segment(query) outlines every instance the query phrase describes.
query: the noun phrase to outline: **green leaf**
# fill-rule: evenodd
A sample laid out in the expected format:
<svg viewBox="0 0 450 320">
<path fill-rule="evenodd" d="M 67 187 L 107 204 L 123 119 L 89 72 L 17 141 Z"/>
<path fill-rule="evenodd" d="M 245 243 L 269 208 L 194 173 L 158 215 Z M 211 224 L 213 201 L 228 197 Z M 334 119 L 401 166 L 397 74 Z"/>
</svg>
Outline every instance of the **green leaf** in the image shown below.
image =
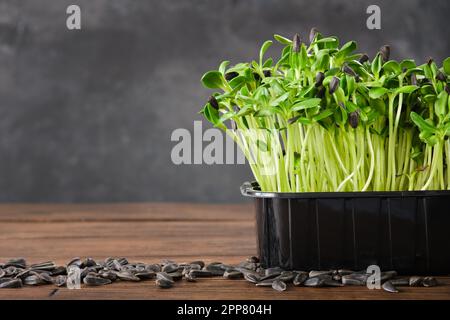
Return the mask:
<svg viewBox="0 0 450 320">
<path fill-rule="evenodd" d="M 402 93 L 410 94 L 411 93 L 418 89 L 420 87 L 413 85 L 407 85 L 409 86 L 404 86 L 396 89 L 394 92 L 395 95 Z"/>
<path fill-rule="evenodd" d="M 208 103 L 209 104 L 205 105 L 203 114 L 208 121 L 214 125 L 220 124 L 219 123 L 220 117 L 219 112 L 218 110 L 214 108 Z"/>
<path fill-rule="evenodd" d="M 369 97 L 372 99 L 376 99 L 380 98 L 385 95 L 385 94 L 389 92 L 389 90 L 383 87 L 374 87 L 369 90 Z"/>
<path fill-rule="evenodd" d="M 450 75 L 450 57 L 447 57 L 443 62 L 443 68 L 444 70 L 447 75 Z"/>
<path fill-rule="evenodd" d="M 305 125 L 309 125 L 313 123 L 310 119 L 306 118 L 306 117 L 297 116 L 288 120 L 289 124 L 293 124 L 298 122 Z"/>
<path fill-rule="evenodd" d="M 278 97 L 273 100 L 270 101 L 269 105 L 274 107 L 279 105 L 279 104 L 283 102 L 288 98 L 290 93 L 288 92 L 285 93 Z"/>
<path fill-rule="evenodd" d="M 416 68 L 416 64 L 414 60 L 410 59 L 404 59 L 400 64 L 400 66 L 401 70 L 406 69 L 408 70 Z"/>
<path fill-rule="evenodd" d="M 253 109 L 251 105 L 246 105 L 240 109 L 236 115 L 236 117 L 243 117 L 247 115 L 252 114 L 254 110 Z"/>
<path fill-rule="evenodd" d="M 256 117 L 264 117 L 271 116 L 277 113 L 279 113 L 279 111 L 277 108 L 273 107 L 267 107 L 259 110 L 253 115 Z"/>
<path fill-rule="evenodd" d="M 420 130 L 420 131 L 434 133 L 436 130 L 436 128 L 431 124 L 425 120 L 418 114 L 414 112 L 411 112 L 410 116 L 412 121 L 413 121 Z"/>
<path fill-rule="evenodd" d="M 301 70 L 305 69 L 308 61 L 308 56 L 306 51 L 306 47 L 303 43 L 301 46 L 299 60 L 299 66 Z"/>
<path fill-rule="evenodd" d="M 271 58 L 269 58 L 264 62 L 263 67 L 264 68 L 270 68 L 273 64 L 273 59 Z"/>
<path fill-rule="evenodd" d="M 227 66 L 229 65 L 230 61 L 223 61 L 220 65 L 218 70 L 219 70 L 220 73 L 225 74 Z"/>
<path fill-rule="evenodd" d="M 314 44 L 318 44 L 333 43 L 337 42 L 337 39 L 334 37 L 324 37 L 326 38 L 322 38 L 317 40 L 312 43 Z"/>
<path fill-rule="evenodd" d="M 329 69 L 330 55 L 329 57 L 328 50 L 319 50 L 316 55 L 315 57 L 316 59 L 315 65 L 314 66 L 316 71 L 324 71 Z"/>
<path fill-rule="evenodd" d="M 350 41 L 346 43 L 341 47 L 341 49 L 335 54 L 336 59 L 343 59 L 357 48 L 357 45 L 355 41 Z"/>
<path fill-rule="evenodd" d="M 288 45 L 292 44 L 292 41 L 291 40 L 284 37 L 280 35 L 276 34 L 274 35 L 274 39 L 278 42 L 282 44 Z"/>
<path fill-rule="evenodd" d="M 295 103 L 291 108 L 292 111 L 297 111 L 310 108 L 316 107 L 320 104 L 321 100 L 322 99 L 316 98 L 313 98 L 305 100 Z"/>
<path fill-rule="evenodd" d="M 312 117 L 314 121 L 319 121 L 329 117 L 334 114 L 334 111 L 330 109 L 326 109 L 320 113 Z"/>
<path fill-rule="evenodd" d="M 401 68 L 399 64 L 394 60 L 390 60 L 383 65 L 382 69 L 386 71 L 391 72 L 395 74 L 400 74 L 401 72 Z"/>
<path fill-rule="evenodd" d="M 224 82 L 225 80 L 221 72 L 217 71 L 210 71 L 206 73 L 205 73 L 201 79 L 202 84 L 207 88 L 213 89 L 222 88 L 224 87 Z"/>
<path fill-rule="evenodd" d="M 229 81 L 229 84 L 232 89 L 238 88 L 246 82 L 247 78 L 244 76 L 238 76 Z"/>
<path fill-rule="evenodd" d="M 265 41 L 260 50 L 259 57 L 259 63 L 261 67 L 263 64 L 263 59 L 264 55 L 268 49 L 273 43 L 271 40 L 267 40 L 269 41 Z"/>
<path fill-rule="evenodd" d="M 435 102 L 434 107 L 436 115 L 441 118 L 447 114 L 447 107 L 448 99 L 448 95 L 446 91 L 441 91 L 437 97 L 437 99 Z"/>
<path fill-rule="evenodd" d="M 382 66 L 382 60 L 380 54 L 378 53 L 372 62 L 371 66 L 371 70 L 374 75 L 378 77 L 379 74 Z"/>
<path fill-rule="evenodd" d="M 423 99 L 426 103 L 433 103 L 435 102 L 437 98 L 435 94 L 428 94 L 424 96 Z"/>
</svg>

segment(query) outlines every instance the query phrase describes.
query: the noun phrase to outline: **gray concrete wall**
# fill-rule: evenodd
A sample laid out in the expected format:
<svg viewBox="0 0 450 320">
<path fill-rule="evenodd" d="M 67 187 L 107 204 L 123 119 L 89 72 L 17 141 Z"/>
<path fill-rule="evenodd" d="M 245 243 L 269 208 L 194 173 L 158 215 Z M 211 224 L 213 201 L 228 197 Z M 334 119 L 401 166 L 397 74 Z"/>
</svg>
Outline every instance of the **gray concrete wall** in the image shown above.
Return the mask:
<svg viewBox="0 0 450 320">
<path fill-rule="evenodd" d="M 360 49 L 373 55 L 382 44 L 391 44 L 393 58 L 411 57 L 423 62 L 429 55 L 439 60 L 450 54 L 448 18 L 450 13 L 449 0 L 357 1 L 318 0 L 311 1 L 249 0 L 244 1 L 230 0 L 140 0 L 0 0 L 0 201 L 211 201 L 215 202 L 242 201 L 238 188 L 242 181 L 252 178 L 247 166 L 176 166 L 170 163 L 171 140 L 170 135 L 174 128 L 184 127 L 192 130 L 193 121 L 201 118 L 196 114 L 210 93 L 198 82 L 203 72 L 216 67 L 221 60 L 229 59 L 235 62 L 256 58 L 261 43 L 276 33 L 288 35 L 299 31 L 305 38 L 313 25 L 326 34 L 336 34 L 343 42 L 352 39 L 359 41 Z M 378 4 L 382 10 L 382 31 L 370 31 L 365 27 L 366 9 L 369 4 Z M 79 4 L 82 10 L 82 31 L 68 31 L 65 26 L 67 5 Z"/>
</svg>

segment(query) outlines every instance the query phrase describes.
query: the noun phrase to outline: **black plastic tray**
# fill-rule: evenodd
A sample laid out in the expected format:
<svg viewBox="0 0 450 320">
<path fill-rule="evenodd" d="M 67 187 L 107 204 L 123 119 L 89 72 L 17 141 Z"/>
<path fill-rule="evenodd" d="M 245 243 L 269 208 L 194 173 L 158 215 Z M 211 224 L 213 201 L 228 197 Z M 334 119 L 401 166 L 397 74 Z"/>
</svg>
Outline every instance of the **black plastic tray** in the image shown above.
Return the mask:
<svg viewBox="0 0 450 320">
<path fill-rule="evenodd" d="M 264 267 L 279 266 L 286 269 L 303 270 L 318 270 L 342 268 L 361 270 L 370 265 L 378 265 L 383 270 L 395 270 L 401 274 L 414 274 L 445 275 L 450 274 L 450 191 L 363 192 L 288 193 L 260 192 L 254 183 L 244 183 L 241 188 L 242 195 L 255 198 L 258 253 Z"/>
</svg>

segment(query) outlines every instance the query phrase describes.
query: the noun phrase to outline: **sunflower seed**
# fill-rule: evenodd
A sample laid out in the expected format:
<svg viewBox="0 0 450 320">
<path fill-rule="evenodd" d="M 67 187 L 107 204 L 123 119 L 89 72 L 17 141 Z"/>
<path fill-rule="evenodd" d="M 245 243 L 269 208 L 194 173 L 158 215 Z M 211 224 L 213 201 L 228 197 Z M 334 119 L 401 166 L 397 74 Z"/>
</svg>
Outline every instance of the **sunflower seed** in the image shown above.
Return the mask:
<svg viewBox="0 0 450 320">
<path fill-rule="evenodd" d="M 83 280 L 84 283 L 89 286 L 97 286 L 106 285 L 111 283 L 112 282 L 108 279 L 103 278 L 90 273 L 90 274 L 87 275 Z"/>
<path fill-rule="evenodd" d="M 314 40 L 318 31 L 314 26 L 313 28 L 311 28 L 309 35 L 309 40 L 311 44 Z"/>
<path fill-rule="evenodd" d="M 173 282 L 170 281 L 166 279 L 161 278 L 163 279 L 157 279 L 156 282 L 155 282 L 158 287 L 166 289 L 164 288 L 171 288 L 173 286 Z"/>
<path fill-rule="evenodd" d="M 332 277 L 332 278 L 334 281 L 338 281 L 341 282 L 342 280 L 342 276 L 338 274 L 334 274 Z"/>
<path fill-rule="evenodd" d="M 273 289 L 280 292 L 285 291 L 287 287 L 286 283 L 280 280 L 275 280 L 274 282 L 273 280 L 272 287 Z"/>
<path fill-rule="evenodd" d="M 281 274 L 284 270 L 278 267 L 271 267 L 273 268 L 269 268 L 265 269 L 265 277 L 275 277 Z"/>
<path fill-rule="evenodd" d="M 260 280 L 260 276 L 259 278 L 256 274 L 252 273 L 244 273 L 244 279 L 252 283 L 256 283 L 255 284 L 259 282 Z"/>
<path fill-rule="evenodd" d="M 255 256 L 250 256 L 252 257 L 247 258 L 247 262 L 250 263 L 258 263 L 260 262 L 259 258 Z"/>
<path fill-rule="evenodd" d="M 18 278 L 23 279 L 29 275 L 32 270 L 28 269 L 26 269 L 20 272 L 15 275 L 15 278 Z"/>
<path fill-rule="evenodd" d="M 82 264 L 82 267 L 92 267 L 97 265 L 96 261 L 93 259 L 89 257 L 85 259 Z"/>
<path fill-rule="evenodd" d="M 364 54 L 360 57 L 359 62 L 362 64 L 368 61 L 369 60 L 369 56 L 366 54 Z"/>
<path fill-rule="evenodd" d="M 135 273 L 135 276 L 142 280 L 145 279 L 152 279 L 156 277 L 156 273 L 155 272 L 147 271 L 142 271 Z"/>
<path fill-rule="evenodd" d="M 46 282 L 37 275 L 29 275 L 31 276 L 27 276 L 23 281 L 23 284 L 28 285 L 33 285 L 31 286 L 45 284 Z"/>
<path fill-rule="evenodd" d="M 243 274 L 239 271 L 232 269 L 228 269 L 224 272 L 223 276 L 224 278 L 229 279 L 239 279 L 243 277 Z"/>
<path fill-rule="evenodd" d="M 283 271 L 276 279 L 284 282 L 289 283 L 293 281 L 297 274 L 291 271 Z"/>
<path fill-rule="evenodd" d="M 225 78 L 228 82 L 229 81 L 238 76 L 239 74 L 236 72 L 229 72 L 225 74 Z"/>
<path fill-rule="evenodd" d="M 156 274 L 156 278 L 159 279 L 165 280 L 169 281 L 174 282 L 173 278 L 168 274 L 164 272 L 159 272 Z"/>
<path fill-rule="evenodd" d="M 5 269 L 4 269 L 6 278 L 7 277 L 11 277 L 15 276 L 20 273 L 25 270 L 24 269 L 12 266 L 10 266 Z"/>
<path fill-rule="evenodd" d="M 116 272 L 109 270 L 107 271 L 101 271 L 99 274 L 100 277 L 113 281 L 117 280 L 118 276 L 117 276 Z"/>
<path fill-rule="evenodd" d="M 397 293 L 398 291 L 395 287 L 391 282 L 392 281 L 387 281 L 382 284 L 383 291 L 384 290 L 391 293 Z"/>
<path fill-rule="evenodd" d="M 51 275 L 53 276 L 60 275 L 66 275 L 67 271 L 67 269 L 63 266 L 57 266 L 56 268 L 51 271 Z"/>
<path fill-rule="evenodd" d="M 259 264 L 257 263 L 241 262 L 242 263 L 238 264 L 238 267 L 253 271 L 257 271 L 256 270 L 259 266 Z"/>
<path fill-rule="evenodd" d="M 293 281 L 294 286 L 300 286 L 306 281 L 308 277 L 308 273 L 304 272 L 301 272 L 297 274 Z"/>
<path fill-rule="evenodd" d="M 421 277 L 414 276 L 409 278 L 409 286 L 414 287 L 421 286 L 423 281 L 423 278 Z"/>
<path fill-rule="evenodd" d="M 309 272 L 309 277 L 311 278 L 324 275 L 331 275 L 332 273 L 332 271 L 331 270 L 325 271 L 316 271 L 314 270 Z"/>
<path fill-rule="evenodd" d="M 53 283 L 53 278 L 47 273 L 44 272 L 39 274 L 40 279 L 45 283 L 49 283 L 47 284 Z"/>
<path fill-rule="evenodd" d="M 197 281 L 196 277 L 188 272 L 189 273 L 184 274 L 184 278 L 189 282 L 195 282 Z"/>
<path fill-rule="evenodd" d="M 381 282 L 383 282 L 391 279 L 397 276 L 397 272 L 395 271 L 387 271 L 385 272 L 381 272 L 380 279 Z"/>
<path fill-rule="evenodd" d="M 325 77 L 325 76 L 323 72 L 319 72 L 316 74 L 315 81 L 315 87 L 320 87 L 322 84 Z"/>
<path fill-rule="evenodd" d="M 22 280 L 20 279 L 9 279 L 9 280 L 4 282 L 0 282 L 0 288 L 19 288 L 23 286 Z"/>
<path fill-rule="evenodd" d="M 199 265 L 201 270 L 203 267 L 204 269 L 205 265 L 204 261 L 198 260 L 196 261 L 190 262 L 189 265 Z"/>
<path fill-rule="evenodd" d="M 210 264 L 206 266 L 205 270 L 211 273 L 211 275 L 216 276 L 223 276 L 224 273 L 226 269 L 222 264 Z"/>
<path fill-rule="evenodd" d="M 355 273 L 353 273 L 351 274 L 342 276 L 342 278 L 341 280 L 344 285 L 352 285 L 361 286 L 366 285 L 367 281 L 367 275 Z"/>
<path fill-rule="evenodd" d="M 349 113 L 349 117 L 348 119 L 350 126 L 354 129 L 358 127 L 359 121 L 359 113 L 358 111 L 354 111 Z"/>
<path fill-rule="evenodd" d="M 183 277 L 183 275 L 181 271 L 178 271 L 174 272 L 168 274 L 172 277 L 173 280 L 177 281 L 182 279 Z"/>
<path fill-rule="evenodd" d="M 390 47 L 389 45 L 385 45 L 380 48 L 380 54 L 382 58 L 383 62 L 387 62 L 389 60 L 390 56 Z"/>
<path fill-rule="evenodd" d="M 298 53 L 300 51 L 301 41 L 300 36 L 298 33 L 294 35 L 292 43 L 292 48 L 293 52 Z"/>
<path fill-rule="evenodd" d="M 173 272 L 178 271 L 178 265 L 174 263 L 169 263 L 171 264 L 167 264 L 163 266 L 162 271 L 168 273 L 169 273 Z"/>
<path fill-rule="evenodd" d="M 3 277 L 5 278 L 0 278 L 0 284 L 7 282 L 13 279 L 14 278 L 7 277 Z"/>
<path fill-rule="evenodd" d="M 132 272 L 126 271 L 119 271 L 121 272 L 116 272 L 117 278 L 123 281 L 140 281 L 140 278 L 131 273 Z"/>
<path fill-rule="evenodd" d="M 308 279 L 304 281 L 303 285 L 309 287 L 322 287 L 324 284 L 324 278 L 316 277 L 312 277 L 314 278 L 308 278 Z"/>
<path fill-rule="evenodd" d="M 113 260 L 109 263 L 111 269 L 118 271 L 119 271 L 123 270 L 123 266 L 122 265 L 118 260 L 115 259 Z"/>
<path fill-rule="evenodd" d="M 272 285 L 275 280 L 276 279 L 271 278 L 269 279 L 265 279 L 260 281 L 256 283 L 256 286 L 261 287 L 272 287 Z"/>
<path fill-rule="evenodd" d="M 393 286 L 409 286 L 409 279 L 407 278 L 401 278 L 397 279 L 391 279 L 390 282 L 391 282 Z"/>
<path fill-rule="evenodd" d="M 26 268 L 26 260 L 23 258 L 13 258 L 15 259 L 11 259 L 4 264 L 3 268 L 13 267 L 20 268 Z"/>
<path fill-rule="evenodd" d="M 158 264 L 149 264 L 145 266 L 145 270 L 147 271 L 160 272 L 161 270 L 161 266 Z"/>
<path fill-rule="evenodd" d="M 329 93 L 332 94 L 339 88 L 340 80 L 340 79 L 335 76 L 334 75 L 329 84 Z"/>
<path fill-rule="evenodd" d="M 80 258 L 77 257 L 73 259 L 67 263 L 67 266 L 71 266 L 73 265 L 79 267 L 83 266 L 82 265 L 82 260 L 81 262 Z"/>
<path fill-rule="evenodd" d="M 66 284 L 67 276 L 63 275 L 59 275 L 55 277 L 53 282 L 54 282 L 55 285 L 59 287 L 64 286 Z"/>
<path fill-rule="evenodd" d="M 433 277 L 425 277 L 424 279 L 423 277 L 422 285 L 425 287 L 433 287 L 438 285 L 438 284 L 435 278 Z"/>
<path fill-rule="evenodd" d="M 0 277 L 1 279 L 4 275 L 5 277 L 5 273 L 6 274 L 4 270 L 0 268 Z"/>
<path fill-rule="evenodd" d="M 209 277 L 213 276 L 213 273 L 211 271 L 205 270 L 192 270 L 188 273 L 196 277 Z"/>
<path fill-rule="evenodd" d="M 56 267 L 56 266 L 53 261 L 48 261 L 46 262 L 40 263 L 31 265 L 30 268 L 32 270 L 46 270 L 51 271 L 55 269 Z"/>
</svg>

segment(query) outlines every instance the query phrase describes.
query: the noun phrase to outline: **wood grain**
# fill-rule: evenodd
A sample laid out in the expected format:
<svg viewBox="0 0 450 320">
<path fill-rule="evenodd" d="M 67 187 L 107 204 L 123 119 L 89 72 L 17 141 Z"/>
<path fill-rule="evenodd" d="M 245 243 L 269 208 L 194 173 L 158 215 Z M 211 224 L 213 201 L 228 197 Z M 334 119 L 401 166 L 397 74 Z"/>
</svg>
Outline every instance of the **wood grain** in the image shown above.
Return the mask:
<svg viewBox="0 0 450 320">
<path fill-rule="evenodd" d="M 25 257 L 31 263 L 52 260 L 62 265 L 75 256 L 103 259 L 109 256 L 125 256 L 131 261 L 158 262 L 165 258 L 183 262 L 202 259 L 208 262 L 221 261 L 232 264 L 241 261 L 257 252 L 252 205 L 214 205 L 175 203 L 152 203 L 148 204 L 4 204 L 0 205 L 0 261 L 15 257 Z M 118 282 L 108 286 L 75 290 L 60 288 L 54 295 L 49 296 L 55 286 L 29 287 L 18 289 L 0 289 L 0 299 L 393 299 L 450 299 L 450 277 L 441 277 L 440 286 L 433 288 L 400 288 L 401 293 L 391 294 L 378 290 L 369 290 L 363 287 L 323 288 L 318 289 L 289 287 L 286 292 L 279 293 L 269 288 L 257 288 L 243 280 L 201 279 L 196 283 L 177 282 L 174 289 L 165 290 L 156 288 L 153 281 L 136 283 Z"/>
</svg>

